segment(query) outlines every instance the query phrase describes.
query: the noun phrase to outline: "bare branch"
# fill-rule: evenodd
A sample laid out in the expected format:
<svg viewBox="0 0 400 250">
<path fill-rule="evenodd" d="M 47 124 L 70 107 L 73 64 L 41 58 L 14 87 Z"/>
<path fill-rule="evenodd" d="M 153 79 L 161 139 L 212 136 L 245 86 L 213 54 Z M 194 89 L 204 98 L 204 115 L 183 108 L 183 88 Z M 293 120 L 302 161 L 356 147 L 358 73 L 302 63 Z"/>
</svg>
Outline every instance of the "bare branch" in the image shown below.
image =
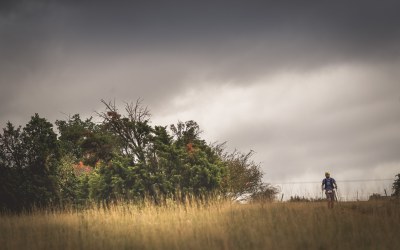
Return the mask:
<svg viewBox="0 0 400 250">
<path fill-rule="evenodd" d="M 140 126 L 147 123 L 150 118 L 150 113 L 147 107 L 143 107 L 141 104 L 141 99 L 139 99 L 135 102 L 125 103 L 125 109 L 127 115 L 123 116 L 119 113 L 114 100 L 114 102 L 107 102 L 101 99 L 101 102 L 105 105 L 106 109 L 104 112 L 97 112 L 97 115 L 103 119 L 103 122 L 108 129 L 120 137 L 123 142 L 125 148 L 125 152 L 128 154 L 135 155 L 140 161 L 145 161 L 144 152 L 145 144 L 143 131 L 140 130 Z"/>
</svg>

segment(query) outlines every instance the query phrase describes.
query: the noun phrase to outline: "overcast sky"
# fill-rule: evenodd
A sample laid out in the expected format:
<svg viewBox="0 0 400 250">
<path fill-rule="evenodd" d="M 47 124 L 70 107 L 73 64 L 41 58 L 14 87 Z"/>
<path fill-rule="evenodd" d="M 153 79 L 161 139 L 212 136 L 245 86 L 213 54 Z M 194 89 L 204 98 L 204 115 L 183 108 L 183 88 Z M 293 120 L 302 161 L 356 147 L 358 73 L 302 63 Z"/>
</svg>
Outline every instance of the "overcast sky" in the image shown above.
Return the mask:
<svg viewBox="0 0 400 250">
<path fill-rule="evenodd" d="M 393 178 L 400 170 L 400 1 L 394 1 L 243 1 L 148 1 L 38 1 L 1 0 L 0 6 L 0 124 L 3 128 L 7 121 L 24 125 L 35 112 L 53 122 L 57 119 L 66 119 L 66 115 L 78 113 L 85 117 L 94 116 L 94 111 L 102 110 L 100 99 L 115 100 L 120 104 L 142 98 L 153 114 L 153 125 L 168 125 L 177 121 L 194 120 L 199 123 L 208 141 L 227 141 L 229 150 L 256 151 L 255 160 L 260 163 L 265 173 L 265 181 L 276 183 L 292 181 L 319 181 L 327 170 L 338 180 Z M 374 190 L 382 192 L 382 182 L 373 182 Z"/>
</svg>

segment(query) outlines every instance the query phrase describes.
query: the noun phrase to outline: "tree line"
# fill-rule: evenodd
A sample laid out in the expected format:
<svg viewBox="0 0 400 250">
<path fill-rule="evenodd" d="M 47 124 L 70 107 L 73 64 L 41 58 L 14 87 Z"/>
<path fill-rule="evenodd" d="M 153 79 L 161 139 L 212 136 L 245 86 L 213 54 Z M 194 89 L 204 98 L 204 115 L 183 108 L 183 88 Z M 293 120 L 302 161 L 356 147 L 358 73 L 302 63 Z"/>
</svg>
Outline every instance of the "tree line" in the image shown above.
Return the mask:
<svg viewBox="0 0 400 250">
<path fill-rule="evenodd" d="M 57 120 L 54 125 L 36 113 L 24 127 L 17 127 L 8 121 L 0 136 L 0 209 L 14 211 L 36 207 L 61 206 L 68 204 L 87 204 L 93 202 L 107 204 L 118 201 L 141 202 L 146 199 L 158 204 L 162 204 L 169 200 L 176 202 L 186 202 L 189 197 L 205 202 L 209 199 L 219 197 L 233 199 L 245 194 L 250 195 L 252 199 L 272 200 L 277 192 L 275 188 L 262 182 L 263 174 L 258 164 L 251 159 L 253 152 L 245 153 L 236 151 L 227 153 L 224 143 L 211 144 L 202 139 L 199 125 L 194 121 L 179 122 L 169 126 L 151 126 L 150 111 L 138 101 L 126 104 L 121 112 L 114 103 L 102 100 L 104 111 L 96 113 L 101 122 L 94 122 L 92 118 L 82 119 L 78 113 L 65 120 Z"/>
</svg>

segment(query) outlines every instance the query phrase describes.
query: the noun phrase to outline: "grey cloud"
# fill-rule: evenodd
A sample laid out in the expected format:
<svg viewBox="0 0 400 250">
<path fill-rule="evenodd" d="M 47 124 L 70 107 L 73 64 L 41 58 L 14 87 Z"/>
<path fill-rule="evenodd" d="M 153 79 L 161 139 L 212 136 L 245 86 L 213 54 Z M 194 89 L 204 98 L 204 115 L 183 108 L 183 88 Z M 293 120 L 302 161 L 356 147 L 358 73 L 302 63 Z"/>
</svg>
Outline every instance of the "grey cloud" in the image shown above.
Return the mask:
<svg viewBox="0 0 400 250">
<path fill-rule="evenodd" d="M 358 171 L 358 178 L 369 178 L 373 168 L 386 178 L 395 174 L 392 169 L 388 169 L 384 164 L 398 164 L 400 160 L 397 152 L 400 145 L 400 75 L 397 69 L 397 64 L 389 64 L 353 65 L 346 65 L 351 69 L 346 73 L 335 70 L 329 74 L 337 74 L 336 82 L 328 82 L 323 77 L 318 81 L 311 80 L 311 85 L 303 82 L 295 83 L 297 78 L 293 78 L 293 82 L 286 84 L 295 88 L 295 97 L 281 91 L 273 96 L 276 103 L 269 101 L 271 88 L 258 88 L 266 94 L 265 100 L 256 98 L 248 113 L 235 112 L 234 125 L 221 129 L 219 137 L 221 141 L 228 140 L 229 144 L 244 150 L 252 149 L 257 152 L 256 159 L 261 162 L 267 178 L 274 180 L 295 179 L 307 174 L 326 171 L 330 167 L 334 172 L 344 175 L 349 170 Z M 312 74 L 323 75 L 330 71 L 321 71 L 315 70 Z M 287 103 L 291 105 L 289 109 L 282 109 L 280 103 Z M 278 113 L 262 112 L 265 110 L 278 110 Z M 332 86 L 326 89 L 317 86 Z M 345 77 L 339 77 L 344 73 Z"/>
<path fill-rule="evenodd" d="M 400 144 L 400 103 L 399 99 L 400 85 L 382 82 L 378 84 L 372 82 L 358 82 L 356 86 L 365 88 L 351 94 L 351 98 L 358 99 L 354 102 L 347 102 L 343 97 L 344 105 L 336 105 L 336 109 L 329 109 L 330 103 L 321 104 L 321 110 L 307 112 L 299 111 L 302 116 L 297 116 L 296 111 L 286 114 L 288 119 L 283 121 L 275 121 L 270 117 L 260 118 L 262 122 L 251 120 L 238 124 L 225 132 L 221 137 L 230 138 L 233 145 L 240 145 L 246 149 L 250 148 L 258 151 L 257 159 L 263 162 L 264 171 L 268 173 L 269 177 L 281 179 L 295 175 L 299 176 L 309 170 L 315 172 L 315 169 L 331 167 L 337 174 L 349 170 L 365 172 L 358 178 L 368 178 L 368 171 L 384 163 L 391 163 L 400 162 L 398 151 Z M 343 90 L 330 94 L 337 97 L 340 103 Z M 381 167 L 382 174 L 387 177 L 389 173 L 385 173 L 385 169 Z M 374 98 L 368 94 L 375 91 Z M 381 94 L 375 89 L 380 89 Z"/>
</svg>

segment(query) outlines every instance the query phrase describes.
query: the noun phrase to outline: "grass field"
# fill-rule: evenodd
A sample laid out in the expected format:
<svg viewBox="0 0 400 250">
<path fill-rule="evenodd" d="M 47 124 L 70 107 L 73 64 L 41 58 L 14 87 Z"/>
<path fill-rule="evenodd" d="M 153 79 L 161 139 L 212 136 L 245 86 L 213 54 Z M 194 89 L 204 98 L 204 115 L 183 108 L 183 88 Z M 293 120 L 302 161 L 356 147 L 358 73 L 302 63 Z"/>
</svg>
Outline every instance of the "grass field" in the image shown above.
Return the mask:
<svg viewBox="0 0 400 250">
<path fill-rule="evenodd" d="M 396 201 L 382 201 L 378 202 L 366 202 L 340 203 L 332 210 L 327 209 L 325 203 L 275 203 L 242 205 L 227 203 L 218 203 L 207 206 L 178 206 L 172 205 L 165 207 L 146 206 L 141 208 L 130 205 L 113 206 L 108 209 L 89 209 L 82 211 L 71 210 L 62 212 L 39 211 L 29 214 L 0 216 L 0 249 L 400 249 L 400 203 Z"/>
</svg>

